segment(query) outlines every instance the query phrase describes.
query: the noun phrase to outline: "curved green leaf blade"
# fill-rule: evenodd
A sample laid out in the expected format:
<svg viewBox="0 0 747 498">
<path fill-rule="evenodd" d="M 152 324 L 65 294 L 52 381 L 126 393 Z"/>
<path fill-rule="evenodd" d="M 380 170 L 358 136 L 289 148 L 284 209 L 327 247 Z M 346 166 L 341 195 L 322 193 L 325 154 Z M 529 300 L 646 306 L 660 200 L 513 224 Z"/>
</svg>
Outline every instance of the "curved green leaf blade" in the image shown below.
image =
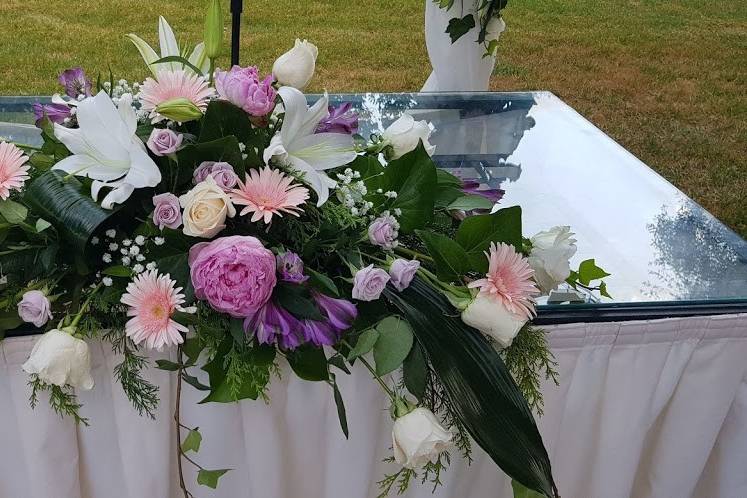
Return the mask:
<svg viewBox="0 0 747 498">
<path fill-rule="evenodd" d="M 550 461 L 529 407 L 498 353 L 479 332 L 465 325 L 458 316 L 448 313 L 452 308 L 447 299 L 417 277 L 406 291 L 399 293 L 387 288 L 385 292 L 387 298 L 409 322 L 418 341 L 423 348 L 436 374 L 445 388 L 457 416 L 473 438 L 507 474 L 527 487 L 551 497 L 555 496 Z"/>
<path fill-rule="evenodd" d="M 82 192 L 82 185 L 76 178 L 70 178 L 63 180 L 65 173 L 58 171 L 48 171 L 39 176 L 26 190 L 24 197 L 24 201 L 35 214 L 51 223 L 57 230 L 61 237 L 72 246 L 69 250 L 83 253 L 91 236 L 97 228 L 117 211 L 111 210 L 105 210 L 92 200 L 88 192 Z"/>
</svg>

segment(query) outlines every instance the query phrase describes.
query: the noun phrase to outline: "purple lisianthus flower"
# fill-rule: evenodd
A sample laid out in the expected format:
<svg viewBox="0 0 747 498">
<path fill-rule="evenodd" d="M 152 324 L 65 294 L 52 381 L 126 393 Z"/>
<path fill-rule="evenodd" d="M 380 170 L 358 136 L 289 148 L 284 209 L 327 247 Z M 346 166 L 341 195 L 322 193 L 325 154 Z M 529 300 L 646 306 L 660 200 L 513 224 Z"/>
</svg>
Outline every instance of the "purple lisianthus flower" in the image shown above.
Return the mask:
<svg viewBox="0 0 747 498">
<path fill-rule="evenodd" d="M 238 183 L 238 177 L 233 168 L 229 163 L 225 162 L 203 161 L 195 170 L 193 176 L 194 183 L 197 184 L 205 180 L 208 176 L 212 176 L 218 186 L 225 192 L 230 192 Z"/>
<path fill-rule="evenodd" d="M 72 98 L 76 98 L 81 94 L 87 97 L 91 96 L 92 85 L 90 80 L 86 76 L 82 68 L 76 67 L 63 71 L 59 76 L 58 81 L 65 89 L 65 93 Z"/>
<path fill-rule="evenodd" d="M 244 320 L 244 327 L 247 332 L 254 335 L 259 343 L 264 344 L 276 344 L 285 349 L 294 349 L 301 345 L 304 338 L 299 336 L 303 329 L 301 322 L 290 313 L 270 300 L 254 314 Z"/>
<path fill-rule="evenodd" d="M 257 68 L 253 66 L 244 68 L 235 65 L 228 71 L 218 71 L 215 79 L 216 87 L 219 97 L 228 101 L 239 107 L 252 116 L 259 117 L 267 115 L 274 110 L 277 92 L 273 86 L 274 79 L 270 74 L 264 80 L 260 80 Z"/>
<path fill-rule="evenodd" d="M 389 274 L 391 278 L 390 282 L 400 292 L 406 289 L 412 281 L 420 267 L 420 262 L 415 260 L 409 260 L 398 258 L 392 262 L 389 270 Z"/>
<path fill-rule="evenodd" d="M 480 196 L 494 203 L 498 202 L 503 198 L 505 191 L 501 189 L 480 189 L 481 184 L 479 182 L 470 180 L 462 180 L 462 190 L 465 194 L 476 195 Z"/>
<path fill-rule="evenodd" d="M 300 257 L 295 252 L 286 252 L 276 256 L 277 268 L 282 280 L 293 283 L 301 283 L 306 281 L 309 277 L 304 274 L 304 264 Z"/>
<path fill-rule="evenodd" d="M 317 346 L 322 346 L 326 345 L 330 346 L 335 344 L 339 341 L 340 333 L 336 328 L 332 327 L 330 323 L 326 322 L 311 320 L 304 320 L 302 323 L 302 331 L 306 342 L 309 342 Z"/>
<path fill-rule="evenodd" d="M 182 221 L 179 199 L 173 193 L 163 193 L 153 197 L 152 201 L 155 208 L 153 214 L 153 221 L 162 231 L 164 227 L 176 229 L 180 226 Z"/>
<path fill-rule="evenodd" d="M 165 156 L 173 154 L 179 150 L 183 141 L 183 135 L 177 133 L 172 130 L 155 128 L 152 131 L 147 141 L 147 146 L 150 151 L 157 156 Z"/>
<path fill-rule="evenodd" d="M 342 299 L 337 299 L 317 292 L 313 292 L 313 296 L 316 303 L 322 313 L 326 318 L 330 326 L 338 332 L 342 332 L 350 328 L 357 317 L 358 312 L 356 306 L 352 302 Z"/>
<path fill-rule="evenodd" d="M 359 124 L 358 121 L 358 116 L 352 109 L 352 103 L 345 103 L 337 107 L 331 106 L 328 107 L 329 115 L 327 118 L 321 120 L 316 130 L 316 133 L 329 133 L 352 134 L 357 133 Z"/>
<path fill-rule="evenodd" d="M 32 107 L 36 119 L 35 123 L 38 127 L 45 116 L 52 122 L 60 124 L 64 123 L 65 119 L 71 117 L 71 112 L 70 107 L 64 104 L 50 103 L 52 104 L 45 104 L 35 103 Z"/>
</svg>

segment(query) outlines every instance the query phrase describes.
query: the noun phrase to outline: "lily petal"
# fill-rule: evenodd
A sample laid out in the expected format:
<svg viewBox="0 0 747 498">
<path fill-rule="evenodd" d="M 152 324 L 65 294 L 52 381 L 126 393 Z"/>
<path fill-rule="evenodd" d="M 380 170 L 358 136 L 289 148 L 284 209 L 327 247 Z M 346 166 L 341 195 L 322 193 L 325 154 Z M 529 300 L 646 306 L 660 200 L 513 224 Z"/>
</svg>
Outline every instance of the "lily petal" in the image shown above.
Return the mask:
<svg viewBox="0 0 747 498">
<path fill-rule="evenodd" d="M 135 46 L 151 72 L 155 76 L 157 76 L 156 66 L 151 65 L 160 58 L 152 47 L 146 42 L 135 34 L 130 33 L 126 36 Z"/>
<path fill-rule="evenodd" d="M 329 189 L 336 187 L 336 182 L 330 178 L 323 172 L 315 170 L 310 164 L 303 160 L 296 157 L 290 156 L 289 161 L 293 169 L 304 174 L 303 181 L 309 185 L 318 195 L 317 207 L 321 206 L 329 199 Z"/>
<path fill-rule="evenodd" d="M 203 75 L 207 74 L 209 71 L 209 60 L 206 56 L 204 48 L 204 42 L 201 42 L 196 45 L 188 59 L 189 62 L 201 70 Z"/>
<path fill-rule="evenodd" d="M 351 136 L 346 134 L 332 133 L 322 133 L 320 134 L 312 134 L 299 138 L 293 142 L 292 149 L 288 151 L 289 154 L 304 160 L 317 170 L 324 170 L 334 168 L 351 162 L 356 159 L 357 154 L 354 150 L 354 145 Z"/>
<path fill-rule="evenodd" d="M 128 183 L 122 182 L 106 195 L 101 204 L 102 208 L 107 209 L 112 209 L 114 204 L 120 204 L 127 200 L 130 197 L 134 190 L 134 186 Z"/>
<path fill-rule="evenodd" d="M 161 54 L 161 58 L 169 56 L 181 56 L 176 38 L 170 25 L 163 16 L 159 16 L 159 38 Z M 178 63 L 165 63 L 162 65 L 168 67 L 171 71 L 178 69 Z"/>
</svg>

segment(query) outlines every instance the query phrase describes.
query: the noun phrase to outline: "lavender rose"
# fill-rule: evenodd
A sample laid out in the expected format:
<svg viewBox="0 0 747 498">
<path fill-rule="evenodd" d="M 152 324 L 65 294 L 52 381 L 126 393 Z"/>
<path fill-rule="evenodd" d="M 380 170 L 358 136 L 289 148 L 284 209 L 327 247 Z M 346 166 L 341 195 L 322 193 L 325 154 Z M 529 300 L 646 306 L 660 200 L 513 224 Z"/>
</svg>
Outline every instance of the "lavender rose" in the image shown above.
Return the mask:
<svg viewBox="0 0 747 498">
<path fill-rule="evenodd" d="M 181 146 L 183 141 L 183 135 L 177 133 L 172 130 L 155 128 L 152 131 L 147 141 L 147 146 L 150 151 L 157 156 L 165 156 L 176 153 Z"/>
<path fill-rule="evenodd" d="M 279 254 L 276 259 L 277 263 L 277 269 L 281 276 L 282 280 L 293 283 L 301 283 L 306 281 L 309 277 L 304 274 L 304 264 L 300 257 L 295 252 L 284 252 L 286 253 Z"/>
<path fill-rule="evenodd" d="M 203 161 L 195 170 L 193 176 L 194 183 L 197 184 L 205 180 L 208 176 L 212 176 L 218 186 L 225 192 L 230 192 L 238 183 L 238 177 L 233 168 L 229 163 L 225 162 Z"/>
<path fill-rule="evenodd" d="M 386 214 L 372 221 L 368 229 L 369 241 L 373 244 L 388 250 L 392 249 L 397 246 L 397 241 L 399 224 L 393 216 Z"/>
<path fill-rule="evenodd" d="M 181 225 L 181 215 L 179 199 L 174 194 L 168 193 L 165 193 L 154 196 L 152 200 L 155 207 L 153 214 L 153 221 L 162 231 L 164 227 L 176 229 Z"/>
<path fill-rule="evenodd" d="M 228 71 L 218 71 L 215 79 L 216 87 L 219 97 L 228 101 L 239 107 L 252 116 L 259 117 L 267 115 L 274 109 L 277 93 L 273 85 L 273 79 L 271 75 L 262 80 L 259 79 L 258 69 L 254 66 L 245 68 L 235 65 Z"/>
<path fill-rule="evenodd" d="M 354 277 L 354 284 L 352 292 L 352 298 L 362 301 L 373 301 L 378 299 L 389 281 L 390 277 L 386 271 L 380 268 L 376 268 L 372 265 L 357 271 Z"/>
<path fill-rule="evenodd" d="M 404 290 L 409 286 L 420 267 L 420 262 L 415 260 L 407 260 L 399 258 L 393 261 L 390 267 L 389 273 L 392 285 L 400 292 Z"/>
<path fill-rule="evenodd" d="M 263 246 L 259 240 L 250 236 L 231 236 L 219 238 L 209 243 L 199 243 L 192 247 L 189 254 L 189 264 L 195 295 L 198 299 L 205 300 L 217 311 L 239 318 L 251 317 L 267 303 L 277 282 L 276 275 L 276 263 L 274 254 Z"/>
<path fill-rule="evenodd" d="M 37 327 L 42 327 L 52 318 L 50 301 L 44 293 L 38 290 L 31 290 L 23 294 L 22 299 L 18 304 L 17 308 L 19 317 L 25 322 L 31 323 Z"/>
</svg>

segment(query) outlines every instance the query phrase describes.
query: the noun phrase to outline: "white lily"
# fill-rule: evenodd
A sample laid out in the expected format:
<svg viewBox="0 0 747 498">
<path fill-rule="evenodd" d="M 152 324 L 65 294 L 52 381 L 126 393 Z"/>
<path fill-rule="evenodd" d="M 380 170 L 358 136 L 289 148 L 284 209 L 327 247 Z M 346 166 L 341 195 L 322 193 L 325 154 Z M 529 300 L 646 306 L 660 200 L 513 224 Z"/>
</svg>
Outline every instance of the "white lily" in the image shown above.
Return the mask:
<svg viewBox="0 0 747 498">
<path fill-rule="evenodd" d="M 159 69 L 167 69 L 172 71 L 183 68 L 182 64 L 178 62 L 167 62 L 153 65 L 155 61 L 168 56 L 177 56 L 184 57 L 192 64 L 201 70 L 203 75 L 209 71 L 209 61 L 205 54 L 204 43 L 200 42 L 194 49 L 189 57 L 185 57 L 181 50 L 171 27 L 163 16 L 159 16 L 159 29 L 160 57 L 152 47 L 142 39 L 136 35 L 131 33 L 126 35 L 132 42 L 138 50 L 151 71 L 156 78 Z"/>
<path fill-rule="evenodd" d="M 303 179 L 318 195 L 318 206 L 324 205 L 329 196 L 329 189 L 336 187 L 336 182 L 327 175 L 324 171 L 351 163 L 356 157 L 352 137 L 346 134 L 332 133 L 314 133 L 320 121 L 328 116 L 328 98 L 326 94 L 309 108 L 303 93 L 295 88 L 285 86 L 277 90 L 283 101 L 285 114 L 280 131 L 275 134 L 264 154 L 264 160 L 267 164 L 273 157 L 277 161 L 303 174 Z"/>
<path fill-rule="evenodd" d="M 77 104 L 77 116 L 79 128 L 73 129 L 54 124 L 55 136 L 73 153 L 56 164 L 53 169 L 60 170 L 72 175 L 89 177 L 94 180 L 91 190 L 92 198 L 96 201 L 101 188 L 112 189 L 101 202 L 102 208 L 111 209 L 115 203 L 122 203 L 131 195 L 135 188 L 154 187 L 161 181 L 161 173 L 157 166 L 147 153 L 144 144 L 136 135 L 137 118 L 131 104 L 132 98 L 131 94 L 124 94 L 120 99 L 118 109 L 106 92 L 102 91 L 95 96 L 87 98 Z"/>
</svg>

